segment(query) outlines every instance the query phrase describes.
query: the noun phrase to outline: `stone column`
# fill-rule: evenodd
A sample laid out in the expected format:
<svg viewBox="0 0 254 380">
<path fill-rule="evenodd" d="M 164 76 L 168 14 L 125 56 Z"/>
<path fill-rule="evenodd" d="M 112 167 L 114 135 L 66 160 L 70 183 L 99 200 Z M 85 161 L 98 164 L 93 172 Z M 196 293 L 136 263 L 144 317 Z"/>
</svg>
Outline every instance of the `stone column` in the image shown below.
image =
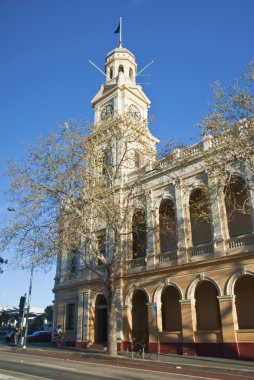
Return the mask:
<svg viewBox="0 0 254 380">
<path fill-rule="evenodd" d="M 64 278 L 68 273 L 69 269 L 68 260 L 68 255 L 66 252 L 61 254 L 61 279 L 65 279 Z"/>
<path fill-rule="evenodd" d="M 162 304 L 161 302 L 157 302 L 156 306 L 157 314 L 157 329 L 158 333 L 162 332 L 163 331 L 162 320 Z"/>
<path fill-rule="evenodd" d="M 195 356 L 196 354 L 194 335 L 194 331 L 196 330 L 196 321 L 195 304 L 195 300 L 186 299 L 184 300 L 180 300 L 182 321 L 182 330 L 183 338 L 182 349 L 183 355 L 189 356 Z"/>
<path fill-rule="evenodd" d="M 53 314 L 53 320 L 52 333 L 54 333 L 56 331 L 58 323 L 59 313 L 59 304 L 58 295 L 56 291 L 55 293 L 54 303 Z M 53 339 L 53 334 L 52 337 Z"/>
<path fill-rule="evenodd" d="M 129 344 L 132 340 L 132 307 L 131 305 L 127 305 L 122 307 L 123 326 L 123 334 L 124 348 L 126 351 L 127 347 L 128 346 L 130 350 L 130 348 Z"/>
<path fill-rule="evenodd" d="M 226 247 L 225 244 L 226 240 L 228 237 L 228 233 L 227 218 L 226 214 L 224 198 L 223 193 L 219 190 L 218 185 L 218 180 L 212 175 L 208 175 L 208 183 L 210 198 L 211 209 L 213 229 L 214 252 L 216 256 L 221 256 L 225 254 Z"/>
<path fill-rule="evenodd" d="M 121 287 L 117 288 L 116 289 L 116 298 L 117 316 L 117 342 L 118 350 L 122 351 L 123 349 L 123 311 L 122 313 L 123 308 L 122 289 Z"/>
<path fill-rule="evenodd" d="M 90 292 L 89 290 L 85 290 L 84 295 L 84 299 L 83 304 L 84 309 L 83 326 L 83 346 L 86 347 L 89 343 L 89 333 L 90 333 L 89 329 L 90 319 L 89 321 L 90 313 Z"/>
<path fill-rule="evenodd" d="M 248 182 L 247 185 L 247 192 L 250 200 L 251 210 L 252 228 L 252 233 L 254 233 L 254 182 L 252 179 L 253 176 L 252 175 L 251 171 L 246 170 L 246 181 Z"/>
<path fill-rule="evenodd" d="M 55 279 L 55 286 L 57 286 L 60 282 L 61 278 L 62 262 L 62 258 L 59 254 L 57 257 L 56 271 L 56 275 L 54 281 Z"/>
<path fill-rule="evenodd" d="M 80 346 L 80 344 L 83 340 L 83 327 L 84 309 L 84 293 L 78 293 L 77 308 L 77 333 L 76 342 L 76 346 Z"/>
<path fill-rule="evenodd" d="M 175 192 L 176 212 L 177 234 L 178 234 L 178 258 L 179 264 L 187 262 L 188 259 L 187 254 L 188 240 L 189 230 L 188 223 L 189 225 L 189 220 L 188 215 L 186 211 L 186 206 L 183 201 L 184 197 L 183 190 L 181 184 L 177 184 L 175 188 Z"/>
<path fill-rule="evenodd" d="M 147 303 L 148 311 L 148 316 L 149 336 L 149 352 L 154 352 L 156 353 L 158 348 L 157 343 L 158 334 L 157 321 L 157 305 L 154 303 Z"/>
<path fill-rule="evenodd" d="M 154 231 L 154 220 L 153 209 L 152 192 L 150 191 L 146 193 L 146 208 L 147 228 L 147 267 L 153 268 L 155 263 L 154 264 L 155 252 Z"/>
<path fill-rule="evenodd" d="M 237 321 L 234 304 L 235 300 L 235 296 L 229 295 L 223 296 L 217 296 L 219 302 L 221 322 L 222 327 L 223 347 L 223 351 L 224 357 L 231 358 L 238 358 L 237 341 L 236 334 L 235 332 L 237 328 Z"/>
</svg>

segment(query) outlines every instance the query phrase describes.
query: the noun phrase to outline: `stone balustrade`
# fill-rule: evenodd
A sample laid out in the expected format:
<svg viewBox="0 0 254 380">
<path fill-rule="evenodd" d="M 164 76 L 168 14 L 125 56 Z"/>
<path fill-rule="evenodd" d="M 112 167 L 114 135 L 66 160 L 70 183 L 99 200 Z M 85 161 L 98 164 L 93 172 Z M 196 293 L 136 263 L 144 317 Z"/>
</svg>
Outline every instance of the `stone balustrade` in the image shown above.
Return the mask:
<svg viewBox="0 0 254 380">
<path fill-rule="evenodd" d="M 209 256 L 213 254 L 214 250 L 213 245 L 213 243 L 206 243 L 208 244 L 204 244 L 196 246 L 195 246 L 188 248 L 188 254 L 190 258 L 198 256 L 204 256 L 209 255 Z"/>
<path fill-rule="evenodd" d="M 158 254 L 158 262 L 159 264 L 172 262 L 176 262 L 177 260 L 177 250 L 167 252 Z"/>
<path fill-rule="evenodd" d="M 249 246 L 254 245 L 254 235 L 252 234 L 247 234 L 249 235 L 245 235 L 232 238 L 228 239 L 227 243 L 228 245 L 228 249 L 234 249 L 236 248 Z"/>
</svg>

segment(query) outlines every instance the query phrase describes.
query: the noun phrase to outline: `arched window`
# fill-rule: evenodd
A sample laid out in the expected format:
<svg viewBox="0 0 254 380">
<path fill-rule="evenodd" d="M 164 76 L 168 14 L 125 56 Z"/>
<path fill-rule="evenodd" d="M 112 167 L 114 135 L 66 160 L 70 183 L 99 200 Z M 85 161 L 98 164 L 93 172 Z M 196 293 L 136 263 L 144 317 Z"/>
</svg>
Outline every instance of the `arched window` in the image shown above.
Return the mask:
<svg viewBox="0 0 254 380">
<path fill-rule="evenodd" d="M 236 309 L 238 321 L 238 329 L 254 329 L 254 277 L 250 275 L 244 275 L 237 280 L 234 288 Z"/>
<path fill-rule="evenodd" d="M 131 67 L 129 70 L 129 77 L 132 81 L 133 79 L 133 70 Z"/>
<path fill-rule="evenodd" d="M 102 174 L 104 175 L 109 174 L 110 167 L 112 164 L 112 152 L 109 150 L 105 150 L 102 159 Z"/>
<path fill-rule="evenodd" d="M 233 176 L 229 184 L 225 189 L 225 201 L 227 217 L 228 225 L 229 236 L 234 237 L 247 234 L 252 232 L 252 228 L 251 211 L 250 202 L 247 191 L 246 182 L 241 177 Z"/>
<path fill-rule="evenodd" d="M 118 73 L 123 72 L 124 74 L 124 66 L 123 65 L 119 65 L 118 72 Z"/>
<path fill-rule="evenodd" d="M 195 302 L 196 310 L 197 326 L 197 330 L 221 330 L 221 320 L 220 316 L 219 305 L 217 297 L 218 293 L 216 288 L 211 282 L 207 281 L 201 281 L 197 286 L 195 293 L 196 304 Z"/>
<path fill-rule="evenodd" d="M 163 331 L 180 331 L 182 330 L 182 326 L 181 309 L 179 301 L 180 297 L 178 290 L 173 286 L 169 286 L 163 291 L 161 299 L 162 305 L 162 325 Z"/>
<path fill-rule="evenodd" d="M 135 151 L 134 156 L 135 169 L 136 168 L 140 168 L 142 164 L 142 160 L 141 153 L 139 151 Z"/>
<path fill-rule="evenodd" d="M 140 209 L 136 209 L 133 214 L 132 227 L 133 250 L 133 259 L 138 258 L 145 257 L 146 255 L 146 250 L 147 246 L 146 241 L 146 215 L 144 210 Z"/>
<path fill-rule="evenodd" d="M 110 79 L 114 78 L 113 77 L 113 68 L 111 65 L 110 70 Z"/>
<path fill-rule="evenodd" d="M 104 229 L 100 231 L 97 236 L 98 248 L 98 256 L 101 256 L 99 255 L 106 257 L 107 243 L 107 239 L 106 230 Z M 98 261 L 98 265 L 102 265 L 103 264 L 101 259 L 99 257 Z"/>
<path fill-rule="evenodd" d="M 195 189 L 191 192 L 189 203 L 190 211 L 190 217 L 192 237 L 192 242 L 193 246 L 208 243 L 212 241 L 212 230 L 211 217 L 210 206 L 208 200 L 207 194 L 206 194 L 205 190 L 199 188 Z"/>
<path fill-rule="evenodd" d="M 168 252 L 177 248 L 177 229 L 176 222 L 175 207 L 172 201 L 168 199 L 161 200 L 159 211 L 159 215 L 160 237 L 160 249 L 161 253 Z"/>
</svg>

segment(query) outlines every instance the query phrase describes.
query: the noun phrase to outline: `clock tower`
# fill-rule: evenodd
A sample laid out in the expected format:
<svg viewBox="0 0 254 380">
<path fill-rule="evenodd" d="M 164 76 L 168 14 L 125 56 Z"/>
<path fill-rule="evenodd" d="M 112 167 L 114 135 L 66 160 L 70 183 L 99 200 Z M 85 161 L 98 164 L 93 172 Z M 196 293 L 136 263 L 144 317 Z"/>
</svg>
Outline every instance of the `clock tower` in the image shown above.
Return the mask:
<svg viewBox="0 0 254 380">
<path fill-rule="evenodd" d="M 94 109 L 94 121 L 95 125 L 110 129 L 112 124 L 107 122 L 118 117 L 130 116 L 133 121 L 125 125 L 126 134 L 123 134 L 115 149 L 110 148 L 112 159 L 111 165 L 116 166 L 123 162 L 123 156 L 126 161 L 118 171 L 127 174 L 138 168 L 143 167 L 156 160 L 156 144 L 160 141 L 152 135 L 148 128 L 148 110 L 150 106 L 150 101 L 143 91 L 140 85 L 136 84 L 137 66 L 135 56 L 120 43 L 118 47 L 108 53 L 105 62 L 105 70 L 106 82 L 102 84 L 98 92 L 91 102 Z M 107 156 L 109 156 L 107 144 L 101 144 L 100 149 Z M 126 145 L 128 148 L 128 155 L 126 155 Z"/>
<path fill-rule="evenodd" d="M 146 120 L 148 115 L 148 110 L 150 106 L 150 101 L 143 91 L 140 85 L 136 84 L 137 67 L 135 55 L 127 49 L 122 47 L 120 43 L 120 46 L 109 52 L 106 57 L 105 66 L 106 82 L 102 84 L 99 91 L 91 102 L 94 109 L 94 122 L 98 123 L 103 120 L 128 113 L 132 114 L 135 119 Z"/>
</svg>

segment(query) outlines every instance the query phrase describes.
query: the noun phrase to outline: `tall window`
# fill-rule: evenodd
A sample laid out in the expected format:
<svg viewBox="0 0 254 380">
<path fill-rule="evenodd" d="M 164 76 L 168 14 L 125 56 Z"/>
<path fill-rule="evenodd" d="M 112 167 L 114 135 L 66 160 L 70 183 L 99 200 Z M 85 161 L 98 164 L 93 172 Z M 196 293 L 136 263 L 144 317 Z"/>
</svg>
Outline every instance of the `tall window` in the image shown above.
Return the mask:
<svg viewBox="0 0 254 380">
<path fill-rule="evenodd" d="M 119 65 L 118 72 L 118 73 L 123 72 L 124 74 L 124 66 L 123 65 Z"/>
<path fill-rule="evenodd" d="M 232 177 L 229 185 L 225 189 L 225 201 L 228 224 L 229 237 L 233 237 L 250 233 L 252 232 L 251 208 L 249 199 L 247 191 L 246 182 L 241 177 L 236 176 Z"/>
<path fill-rule="evenodd" d="M 212 235 L 212 231 L 211 216 L 210 207 L 207 194 L 205 190 L 199 188 L 192 191 L 190 197 L 189 203 L 190 211 L 190 215 L 192 238 L 192 242 L 193 246 L 197 245 L 211 242 L 213 237 Z"/>
<path fill-rule="evenodd" d="M 110 67 L 110 79 L 114 78 L 113 77 L 113 67 Z"/>
<path fill-rule="evenodd" d="M 132 81 L 133 79 L 133 71 L 131 67 L 129 70 L 129 77 Z"/>
<path fill-rule="evenodd" d="M 174 203 L 168 199 L 163 199 L 160 205 L 159 212 L 160 239 L 160 247 L 161 253 L 168 252 L 177 248 L 177 232 L 176 219 Z"/>
<path fill-rule="evenodd" d="M 142 164 L 142 162 L 141 153 L 139 151 L 135 151 L 134 158 L 135 166 L 136 168 L 140 168 Z"/>
<path fill-rule="evenodd" d="M 78 269 L 78 250 L 76 249 L 72 251 L 70 255 L 70 272 L 72 273 L 76 273 Z"/>
<path fill-rule="evenodd" d="M 109 169 L 112 164 L 112 152 L 110 150 L 106 150 L 103 155 L 102 164 L 102 174 L 105 175 L 109 174 Z"/>
<path fill-rule="evenodd" d="M 67 303 L 66 306 L 66 320 L 65 329 L 69 331 L 73 331 L 75 327 L 75 303 Z"/>
<path fill-rule="evenodd" d="M 106 230 L 102 230 L 98 235 L 97 237 L 98 243 L 98 256 L 102 255 L 103 256 L 105 257 L 106 255 Z M 101 259 L 98 259 L 98 265 L 102 265 L 103 264 Z"/>
<path fill-rule="evenodd" d="M 144 210 L 140 209 L 136 209 L 133 215 L 132 227 L 133 249 L 133 258 L 138 258 L 145 257 L 146 255 L 146 250 L 147 246 L 146 241 L 146 215 Z"/>
</svg>

